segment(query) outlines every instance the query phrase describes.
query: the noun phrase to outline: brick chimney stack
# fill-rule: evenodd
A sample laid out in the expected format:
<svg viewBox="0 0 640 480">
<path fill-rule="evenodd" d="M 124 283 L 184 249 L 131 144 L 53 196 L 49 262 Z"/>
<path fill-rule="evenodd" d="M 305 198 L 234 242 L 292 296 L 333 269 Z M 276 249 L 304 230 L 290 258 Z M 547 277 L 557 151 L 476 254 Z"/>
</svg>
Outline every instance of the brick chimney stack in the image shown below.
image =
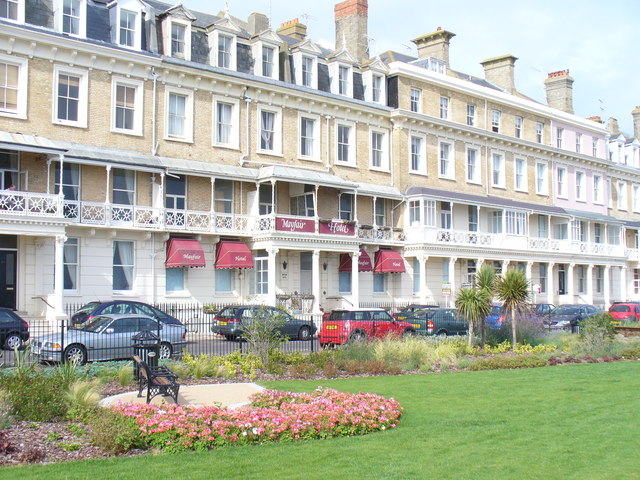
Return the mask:
<svg viewBox="0 0 640 480">
<path fill-rule="evenodd" d="M 299 22 L 299 18 L 295 18 L 295 19 L 282 23 L 280 27 L 276 32 L 281 35 L 286 36 L 297 39 L 299 41 L 304 41 L 307 35 L 307 26 Z"/>
<path fill-rule="evenodd" d="M 607 128 L 610 134 L 613 135 L 619 134 L 620 132 L 619 124 L 617 119 L 611 116 L 608 120 L 607 124 Z"/>
<path fill-rule="evenodd" d="M 436 31 L 411 40 L 417 47 L 419 58 L 435 58 L 444 61 L 448 69 L 449 66 L 449 48 L 450 40 L 456 35 L 439 27 Z"/>
<path fill-rule="evenodd" d="M 363 63 L 369 59 L 368 36 L 368 0 L 346 0 L 335 5 L 334 9 L 336 30 L 336 51 L 340 50 L 344 47 L 359 63 Z"/>
<path fill-rule="evenodd" d="M 636 106 L 634 110 L 631 112 L 633 120 L 634 130 L 634 137 L 639 140 L 640 140 L 640 106 Z"/>
<path fill-rule="evenodd" d="M 263 14 L 254 12 L 249 15 L 248 20 L 248 26 L 247 31 L 252 35 L 256 35 L 265 31 L 269 29 L 269 20 L 267 16 Z"/>
<path fill-rule="evenodd" d="M 515 77 L 514 73 L 517 57 L 510 55 L 503 55 L 505 56 L 494 57 L 481 62 L 485 72 L 485 79 L 490 82 L 504 89 L 509 93 L 513 93 L 516 91 L 515 84 Z"/>
<path fill-rule="evenodd" d="M 548 78 L 544 81 L 546 90 L 546 94 L 548 106 L 573 114 L 573 97 L 572 95 L 574 79 L 569 76 L 569 70 L 563 70 L 559 71 L 548 73 Z"/>
</svg>

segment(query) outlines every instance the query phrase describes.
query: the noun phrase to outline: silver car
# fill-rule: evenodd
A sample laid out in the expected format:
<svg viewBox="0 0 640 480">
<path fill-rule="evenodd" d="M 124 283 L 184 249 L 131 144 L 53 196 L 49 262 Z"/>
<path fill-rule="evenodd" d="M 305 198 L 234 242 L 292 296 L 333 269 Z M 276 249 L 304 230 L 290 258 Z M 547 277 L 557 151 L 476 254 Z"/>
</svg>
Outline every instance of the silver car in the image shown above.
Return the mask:
<svg viewBox="0 0 640 480">
<path fill-rule="evenodd" d="M 133 343 L 132 336 L 141 331 L 148 330 L 160 335 L 159 358 L 169 358 L 176 349 L 186 344 L 185 338 L 186 330 L 184 326 L 159 323 L 154 319 L 145 315 L 139 315 L 113 314 L 94 317 L 91 321 L 85 324 L 79 329 L 69 329 L 65 331 L 63 337 L 60 332 L 36 338 L 31 343 L 31 351 L 41 361 L 57 361 L 74 362 L 78 364 L 84 364 L 89 361 L 122 359 L 133 357 Z"/>
</svg>

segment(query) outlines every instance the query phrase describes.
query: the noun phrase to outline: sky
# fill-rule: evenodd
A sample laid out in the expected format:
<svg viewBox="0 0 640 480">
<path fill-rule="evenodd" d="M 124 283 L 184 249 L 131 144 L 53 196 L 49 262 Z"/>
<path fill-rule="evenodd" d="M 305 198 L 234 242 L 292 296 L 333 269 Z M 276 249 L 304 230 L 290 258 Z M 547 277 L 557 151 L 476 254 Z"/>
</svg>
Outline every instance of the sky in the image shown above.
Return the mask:
<svg viewBox="0 0 640 480">
<path fill-rule="evenodd" d="M 493 57 L 509 54 L 519 57 L 515 67 L 516 87 L 521 93 L 546 104 L 544 81 L 549 72 L 568 69 L 573 80 L 574 113 L 583 117 L 600 116 L 605 120 L 612 116 L 618 120 L 622 132 L 633 135 L 632 110 L 640 104 L 640 62 L 638 58 L 640 5 L 639 0 L 537 0 L 533 2 L 510 2 L 491 0 L 451 0 L 447 1 L 423 0 L 369 0 L 369 31 L 371 56 L 389 50 L 417 56 L 415 46 L 411 40 L 441 27 L 455 34 L 450 46 L 450 65 L 452 69 L 480 77 L 485 77 L 480 62 Z M 187 8 L 215 15 L 228 7 L 230 14 L 244 20 L 253 12 L 263 13 L 270 17 L 274 30 L 287 20 L 297 18 L 308 27 L 308 38 L 325 46 L 335 43 L 334 5 L 339 1 L 243 0 L 182 0 Z"/>
</svg>

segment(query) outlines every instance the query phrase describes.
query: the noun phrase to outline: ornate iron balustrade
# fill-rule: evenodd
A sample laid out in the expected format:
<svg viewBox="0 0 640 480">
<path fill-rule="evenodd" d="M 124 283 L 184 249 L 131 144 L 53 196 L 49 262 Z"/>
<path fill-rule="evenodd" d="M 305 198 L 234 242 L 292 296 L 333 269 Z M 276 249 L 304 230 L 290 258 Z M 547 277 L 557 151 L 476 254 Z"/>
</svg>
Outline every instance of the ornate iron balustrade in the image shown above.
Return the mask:
<svg viewBox="0 0 640 480">
<path fill-rule="evenodd" d="M 62 198 L 58 195 L 3 190 L 0 193 L 0 215 L 17 215 L 38 218 L 63 218 L 63 207 Z"/>
</svg>

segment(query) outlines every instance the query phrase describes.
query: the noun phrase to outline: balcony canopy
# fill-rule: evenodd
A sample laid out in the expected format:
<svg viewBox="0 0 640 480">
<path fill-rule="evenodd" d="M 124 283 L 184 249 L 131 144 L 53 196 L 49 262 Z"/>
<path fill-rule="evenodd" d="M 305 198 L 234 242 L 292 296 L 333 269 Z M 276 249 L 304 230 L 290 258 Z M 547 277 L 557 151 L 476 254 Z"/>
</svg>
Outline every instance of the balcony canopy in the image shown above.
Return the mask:
<svg viewBox="0 0 640 480">
<path fill-rule="evenodd" d="M 360 255 L 358 259 L 358 272 L 368 272 L 372 271 L 372 267 L 371 260 L 367 252 L 363 249 L 360 250 Z M 339 272 L 352 272 L 352 262 L 351 255 L 347 253 L 340 254 Z"/>
<path fill-rule="evenodd" d="M 374 273 L 404 273 L 406 270 L 404 260 L 399 252 L 392 250 L 380 250 L 375 253 L 375 260 Z"/>
<path fill-rule="evenodd" d="M 204 251 L 201 245 L 197 240 L 188 238 L 170 238 L 167 244 L 167 251 L 166 268 L 178 268 L 189 267 L 193 268 L 206 267 Z"/>
<path fill-rule="evenodd" d="M 248 246 L 244 242 L 226 241 L 220 241 L 217 246 L 217 250 L 215 268 L 220 269 L 247 268 L 253 268 L 253 260 L 251 252 Z"/>
</svg>

